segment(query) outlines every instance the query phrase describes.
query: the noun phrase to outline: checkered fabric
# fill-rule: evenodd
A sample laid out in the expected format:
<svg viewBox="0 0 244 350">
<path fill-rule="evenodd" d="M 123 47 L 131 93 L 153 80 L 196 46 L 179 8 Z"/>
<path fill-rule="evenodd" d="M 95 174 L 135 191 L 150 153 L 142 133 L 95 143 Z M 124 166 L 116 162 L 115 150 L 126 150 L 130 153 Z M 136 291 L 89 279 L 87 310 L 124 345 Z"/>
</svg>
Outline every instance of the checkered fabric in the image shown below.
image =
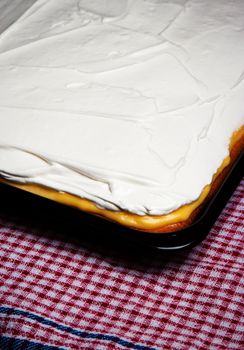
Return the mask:
<svg viewBox="0 0 244 350">
<path fill-rule="evenodd" d="M 0 267 L 0 349 L 100 349 L 128 349 L 149 350 L 158 349 L 183 350 L 244 349 L 243 334 L 244 329 L 243 310 L 243 256 L 244 180 L 237 189 L 208 236 L 203 243 L 192 249 L 167 256 L 146 255 L 142 258 L 132 252 L 101 250 L 94 244 L 86 245 L 74 242 L 70 231 L 65 237 L 54 230 L 47 230 L 28 223 L 25 218 L 21 222 L 15 217 L 0 215 L 0 225 L 1 254 Z"/>
</svg>

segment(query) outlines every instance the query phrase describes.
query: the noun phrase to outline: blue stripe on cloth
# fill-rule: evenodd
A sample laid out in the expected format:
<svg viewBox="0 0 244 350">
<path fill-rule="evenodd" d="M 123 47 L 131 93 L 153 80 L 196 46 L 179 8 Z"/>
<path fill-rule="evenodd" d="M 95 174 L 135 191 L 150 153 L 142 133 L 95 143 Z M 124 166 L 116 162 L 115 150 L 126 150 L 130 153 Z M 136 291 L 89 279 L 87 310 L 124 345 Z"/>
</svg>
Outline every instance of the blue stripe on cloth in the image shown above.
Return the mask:
<svg viewBox="0 0 244 350">
<path fill-rule="evenodd" d="M 53 321 L 29 312 L 9 307 L 0 307 L 0 313 L 5 314 L 22 316 L 36 321 L 40 323 L 51 327 L 56 329 L 76 336 L 85 339 L 92 339 L 101 340 L 109 342 L 113 342 L 126 348 L 137 350 L 156 350 L 158 349 L 142 345 L 132 343 L 132 342 L 122 339 L 116 336 L 98 333 L 89 332 L 77 330 L 70 327 L 59 324 Z"/>
<path fill-rule="evenodd" d="M 7 350 L 63 350 L 65 349 L 54 346 L 46 345 L 38 343 L 24 339 L 13 338 L 5 336 L 0 336 L 0 349 Z"/>
</svg>

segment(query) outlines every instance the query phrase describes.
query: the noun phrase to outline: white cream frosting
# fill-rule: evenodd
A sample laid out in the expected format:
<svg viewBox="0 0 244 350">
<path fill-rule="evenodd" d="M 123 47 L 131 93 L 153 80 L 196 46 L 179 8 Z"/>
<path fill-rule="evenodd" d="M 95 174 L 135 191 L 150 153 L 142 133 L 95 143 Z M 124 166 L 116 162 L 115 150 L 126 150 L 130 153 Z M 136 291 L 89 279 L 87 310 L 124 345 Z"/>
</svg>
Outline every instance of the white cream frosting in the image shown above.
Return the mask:
<svg viewBox="0 0 244 350">
<path fill-rule="evenodd" d="M 0 107 L 0 176 L 17 182 L 39 184 L 94 201 L 99 207 L 115 210 L 124 210 L 141 215 L 149 214 L 156 215 L 165 214 L 197 199 L 227 155 L 231 134 L 244 124 L 244 0 L 236 0 L 42 0 L 16 1 L 0 0 Z"/>
</svg>

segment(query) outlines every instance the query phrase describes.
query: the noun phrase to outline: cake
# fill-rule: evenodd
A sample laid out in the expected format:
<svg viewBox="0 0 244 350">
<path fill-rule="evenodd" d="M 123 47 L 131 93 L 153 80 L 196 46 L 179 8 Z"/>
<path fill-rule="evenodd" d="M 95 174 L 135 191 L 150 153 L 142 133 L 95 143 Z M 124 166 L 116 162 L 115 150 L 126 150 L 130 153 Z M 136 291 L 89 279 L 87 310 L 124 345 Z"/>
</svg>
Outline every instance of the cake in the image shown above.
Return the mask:
<svg viewBox="0 0 244 350">
<path fill-rule="evenodd" d="M 217 190 L 244 146 L 244 0 L 171 0 L 48 0 L 27 1 L 22 1 L 16 6 L 4 0 L 0 0 L 0 97 L 0 180 L 34 193 L 103 217 L 128 227 L 145 231 L 163 233 L 187 227 L 195 220 L 201 209 Z"/>
</svg>

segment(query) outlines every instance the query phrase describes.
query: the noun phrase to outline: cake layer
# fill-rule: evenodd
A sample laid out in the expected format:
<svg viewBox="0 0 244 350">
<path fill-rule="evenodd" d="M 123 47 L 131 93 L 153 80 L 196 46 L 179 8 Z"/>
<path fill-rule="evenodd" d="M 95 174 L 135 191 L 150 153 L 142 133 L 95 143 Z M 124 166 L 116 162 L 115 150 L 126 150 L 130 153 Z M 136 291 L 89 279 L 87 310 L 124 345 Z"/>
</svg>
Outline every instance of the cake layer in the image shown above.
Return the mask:
<svg viewBox="0 0 244 350">
<path fill-rule="evenodd" d="M 240 0 L 203 0 L 146 1 L 98 0 L 37 0 L 27 11 L 0 35 L 0 176 L 10 181 L 43 186 L 89 200 L 99 208 L 114 211 L 124 211 L 142 216 L 149 215 L 165 215 L 197 200 L 212 180 L 214 175 L 229 155 L 229 145 L 232 134 L 244 124 L 244 2 Z M 5 1 L 5 10 L 9 4 Z"/>
<path fill-rule="evenodd" d="M 93 202 L 89 200 L 80 198 L 71 194 L 57 191 L 40 185 L 32 184 L 20 184 L 16 182 L 0 179 L 0 181 L 7 184 L 32 193 L 81 210 L 107 219 L 133 229 L 155 233 L 161 233 L 174 232 L 189 227 L 195 220 L 201 216 L 203 210 L 219 189 L 231 169 L 232 169 L 241 153 L 244 149 L 244 127 L 243 127 L 233 134 L 229 148 L 230 152 L 229 156 L 225 158 L 221 165 L 213 177 L 211 184 L 205 186 L 201 194 L 198 199 L 175 210 L 167 214 L 158 216 L 146 215 L 141 216 L 124 211 L 114 211 L 100 208 Z"/>
</svg>

